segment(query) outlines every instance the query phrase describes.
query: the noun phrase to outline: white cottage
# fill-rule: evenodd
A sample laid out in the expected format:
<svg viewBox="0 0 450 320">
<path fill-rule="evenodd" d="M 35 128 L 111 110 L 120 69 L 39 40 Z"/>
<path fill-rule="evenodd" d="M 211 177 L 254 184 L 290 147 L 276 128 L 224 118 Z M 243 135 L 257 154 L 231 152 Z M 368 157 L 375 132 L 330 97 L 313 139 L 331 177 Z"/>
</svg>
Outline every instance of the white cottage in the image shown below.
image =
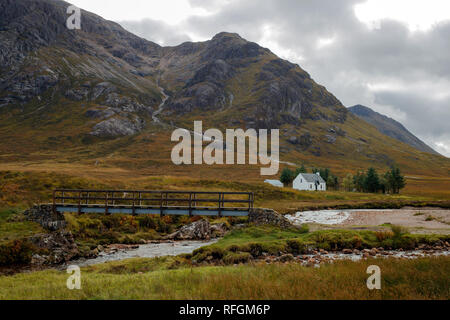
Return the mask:
<svg viewBox="0 0 450 320">
<path fill-rule="evenodd" d="M 306 191 L 326 191 L 326 183 L 319 173 L 315 174 L 310 174 L 302 173 L 297 176 L 293 182 L 293 188 L 297 190 Z"/>
</svg>

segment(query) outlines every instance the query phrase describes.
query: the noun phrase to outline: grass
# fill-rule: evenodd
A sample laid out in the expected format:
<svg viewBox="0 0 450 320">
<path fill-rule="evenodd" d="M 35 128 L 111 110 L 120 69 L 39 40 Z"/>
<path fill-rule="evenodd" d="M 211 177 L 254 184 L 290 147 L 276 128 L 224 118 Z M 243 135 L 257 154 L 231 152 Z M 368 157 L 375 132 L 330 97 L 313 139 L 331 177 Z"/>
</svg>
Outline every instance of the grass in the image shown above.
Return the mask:
<svg viewBox="0 0 450 320">
<path fill-rule="evenodd" d="M 0 278 L 0 299 L 159 299 L 199 299 L 228 300 L 241 299 L 245 300 L 272 299 L 344 299 L 348 300 L 363 299 L 437 299 L 448 300 L 450 296 L 450 285 L 448 275 L 450 271 L 450 258 L 445 257 L 411 260 L 398 260 L 392 259 L 370 260 L 358 262 L 341 261 L 331 265 L 324 265 L 319 268 L 308 268 L 295 264 L 279 264 L 273 265 L 257 264 L 223 267 L 207 267 L 193 268 L 183 267 L 173 270 L 162 267 L 136 268 L 135 265 L 158 265 L 160 261 L 132 260 L 81 269 L 81 290 L 69 290 L 65 287 L 68 276 L 64 271 L 46 271 L 20 274 Z M 366 282 L 368 276 L 366 272 L 368 265 L 377 264 L 381 268 L 382 289 L 371 291 L 367 289 Z M 162 261 L 163 266 L 168 261 Z"/>
<path fill-rule="evenodd" d="M 9 220 L 18 214 L 18 210 L 14 209 L 0 209 L 0 244 L 16 240 L 19 240 L 25 237 L 44 232 L 43 228 L 42 228 L 36 223 L 28 221 L 22 221 L 19 217 L 19 221 L 15 221 L 15 219 Z"/>
<path fill-rule="evenodd" d="M 255 206 L 260 207 L 272 208 L 281 213 L 292 213 L 301 210 L 315 210 L 333 208 L 400 208 L 404 206 L 429 206 L 450 207 L 450 202 L 447 197 L 435 197 L 409 194 L 391 195 L 358 193 L 337 191 L 319 192 L 302 192 L 287 188 L 277 188 L 263 183 L 250 181 L 246 182 L 238 182 L 241 178 L 231 181 L 226 179 L 222 180 L 201 178 L 197 179 L 179 176 L 152 176 L 140 177 L 128 172 L 109 168 L 99 168 L 94 170 L 90 167 L 85 167 L 74 165 L 67 165 L 58 164 L 53 171 L 16 171 L 12 170 L 0 171 L 0 207 L 28 207 L 37 202 L 47 202 L 51 200 L 51 191 L 56 188 L 69 188 L 74 189 L 83 188 L 100 189 L 104 188 L 121 189 L 163 190 L 226 191 L 243 191 L 255 193 Z M 198 174 L 202 174 L 201 169 Z"/>
</svg>

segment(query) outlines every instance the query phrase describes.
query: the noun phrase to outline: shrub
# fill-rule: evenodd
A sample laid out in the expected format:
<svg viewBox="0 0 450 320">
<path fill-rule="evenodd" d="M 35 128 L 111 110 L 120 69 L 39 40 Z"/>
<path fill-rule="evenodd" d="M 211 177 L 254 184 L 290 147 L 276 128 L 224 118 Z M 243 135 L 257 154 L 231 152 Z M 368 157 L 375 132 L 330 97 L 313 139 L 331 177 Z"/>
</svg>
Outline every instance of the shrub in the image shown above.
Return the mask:
<svg viewBox="0 0 450 320">
<path fill-rule="evenodd" d="M 261 244 L 257 243 L 251 243 L 249 244 L 248 245 L 248 250 L 245 251 L 247 251 L 255 258 L 262 256 L 263 250 L 263 248 Z"/>
<path fill-rule="evenodd" d="M 156 229 L 157 225 L 155 221 L 151 216 L 147 215 L 143 215 L 143 216 L 138 217 L 138 221 L 139 225 L 140 228 L 149 229 Z"/>
<path fill-rule="evenodd" d="M 245 263 L 249 262 L 252 258 L 252 256 L 250 253 L 246 252 L 241 252 L 237 253 L 229 252 L 223 259 L 224 263 L 227 264 L 234 264 Z"/>
<path fill-rule="evenodd" d="M 295 254 L 301 254 L 306 252 L 306 245 L 300 241 L 298 240 L 287 240 L 286 246 L 286 250 L 290 253 Z"/>
<path fill-rule="evenodd" d="M 0 265 L 23 265 L 31 263 L 32 256 L 34 249 L 33 245 L 29 242 L 25 240 L 16 240 L 14 241 L 0 245 Z"/>
<path fill-rule="evenodd" d="M 309 226 L 307 224 L 303 224 L 298 228 L 298 232 L 302 234 L 304 234 L 309 233 L 310 229 L 309 231 Z"/>
<path fill-rule="evenodd" d="M 393 225 L 392 224 L 391 229 L 394 235 L 394 238 L 398 238 L 407 233 L 407 231 L 404 227 L 396 225 Z"/>
<path fill-rule="evenodd" d="M 382 242 L 388 239 L 392 239 L 394 237 L 394 233 L 391 231 L 376 231 L 375 233 L 376 237 L 379 242 Z"/>
<path fill-rule="evenodd" d="M 224 250 L 218 247 L 211 247 L 209 251 L 209 255 L 213 257 L 213 259 L 217 259 L 219 260 L 223 258 L 224 254 Z"/>
</svg>

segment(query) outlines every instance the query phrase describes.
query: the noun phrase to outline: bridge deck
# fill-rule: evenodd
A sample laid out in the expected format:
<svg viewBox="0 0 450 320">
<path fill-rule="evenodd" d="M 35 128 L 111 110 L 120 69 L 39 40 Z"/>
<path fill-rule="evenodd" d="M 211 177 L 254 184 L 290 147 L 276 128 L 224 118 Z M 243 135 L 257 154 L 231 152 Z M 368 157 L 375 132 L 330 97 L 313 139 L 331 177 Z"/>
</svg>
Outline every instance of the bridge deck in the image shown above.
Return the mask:
<svg viewBox="0 0 450 320">
<path fill-rule="evenodd" d="M 141 191 L 119 190 L 67 190 L 62 189 L 53 191 L 53 201 L 52 205 L 54 210 L 60 212 L 87 213 L 122 214 L 128 214 L 139 215 L 148 214 L 171 215 L 210 216 L 228 216 L 232 217 L 247 216 L 253 208 L 254 198 L 253 193 L 211 192 L 199 192 L 189 191 L 185 192 L 171 191 Z"/>
</svg>

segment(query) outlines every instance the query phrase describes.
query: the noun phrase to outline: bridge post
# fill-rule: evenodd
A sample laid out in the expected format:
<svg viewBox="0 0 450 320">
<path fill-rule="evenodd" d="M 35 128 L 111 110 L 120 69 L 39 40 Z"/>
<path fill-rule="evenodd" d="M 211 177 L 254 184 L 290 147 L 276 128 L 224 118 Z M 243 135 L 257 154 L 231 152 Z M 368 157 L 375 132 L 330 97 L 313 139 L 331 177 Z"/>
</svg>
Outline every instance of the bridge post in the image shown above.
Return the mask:
<svg viewBox="0 0 450 320">
<path fill-rule="evenodd" d="M 81 214 L 81 202 L 82 192 L 79 192 L 78 197 L 78 214 Z"/>
<path fill-rule="evenodd" d="M 219 193 L 219 201 L 218 216 L 221 217 L 222 217 L 222 206 L 224 195 L 223 193 Z"/>
<path fill-rule="evenodd" d="M 109 195 L 107 191 L 106 190 L 105 199 L 105 213 L 106 215 L 110 214 L 108 212 L 108 195 Z"/>
<path fill-rule="evenodd" d="M 189 216 L 192 217 L 192 191 L 189 195 Z"/>
<path fill-rule="evenodd" d="M 135 192 L 133 192 L 133 196 L 132 207 L 132 215 L 134 216 L 136 215 L 135 210 Z"/>
</svg>

